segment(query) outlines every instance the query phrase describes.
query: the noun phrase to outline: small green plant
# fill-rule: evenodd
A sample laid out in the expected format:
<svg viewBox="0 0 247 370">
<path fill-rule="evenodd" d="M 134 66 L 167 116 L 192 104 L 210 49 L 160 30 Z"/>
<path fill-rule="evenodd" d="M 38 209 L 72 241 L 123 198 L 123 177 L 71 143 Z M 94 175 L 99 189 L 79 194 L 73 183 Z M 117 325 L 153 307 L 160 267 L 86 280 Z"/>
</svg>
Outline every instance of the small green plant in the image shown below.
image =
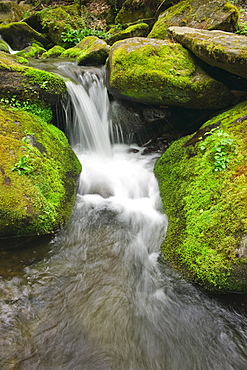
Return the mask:
<svg viewBox="0 0 247 370">
<path fill-rule="evenodd" d="M 228 134 L 222 131 L 218 131 L 220 132 L 217 132 L 218 137 L 222 137 L 221 138 L 219 142 L 215 144 L 213 157 L 214 157 L 213 169 L 215 172 L 219 172 L 224 170 L 227 168 L 228 164 L 230 161 L 231 154 L 235 151 L 234 139 L 229 138 Z"/>
<path fill-rule="evenodd" d="M 61 33 L 61 39 L 65 42 L 71 43 L 71 44 L 75 45 L 79 43 L 83 38 L 90 36 L 96 36 L 103 39 L 107 37 L 107 35 L 105 31 L 101 30 L 90 29 L 86 28 L 82 29 L 74 29 L 68 28 L 67 30 Z"/>
<path fill-rule="evenodd" d="M 50 108 L 49 107 L 45 107 L 40 104 L 36 103 L 31 103 L 29 100 L 22 102 L 18 100 L 16 95 L 11 96 L 13 97 L 7 98 L 2 98 L 0 99 L 0 103 L 7 104 L 5 105 L 10 105 L 15 108 L 24 110 L 32 113 L 39 117 L 48 123 L 51 122 L 52 118 L 52 112 Z M 43 88 L 47 88 L 47 80 L 42 83 L 44 84 Z"/>
<path fill-rule="evenodd" d="M 14 166 L 11 170 L 12 171 L 17 171 L 19 175 L 26 174 L 28 174 L 32 172 L 33 171 L 32 160 L 33 159 L 30 159 L 28 155 L 25 155 L 20 158 L 20 159 Z"/>
<path fill-rule="evenodd" d="M 216 128 L 215 127 L 204 135 L 210 137 L 210 142 L 214 141 L 213 142 L 212 153 L 213 151 L 213 172 L 219 172 L 224 170 L 227 168 L 231 158 L 236 152 L 236 146 L 234 143 L 234 139 L 230 138 L 228 133 L 224 132 L 223 130 L 219 130 L 215 132 Z M 199 145 L 200 150 L 203 151 L 207 148 L 209 148 L 209 144 L 203 140 Z"/>
</svg>

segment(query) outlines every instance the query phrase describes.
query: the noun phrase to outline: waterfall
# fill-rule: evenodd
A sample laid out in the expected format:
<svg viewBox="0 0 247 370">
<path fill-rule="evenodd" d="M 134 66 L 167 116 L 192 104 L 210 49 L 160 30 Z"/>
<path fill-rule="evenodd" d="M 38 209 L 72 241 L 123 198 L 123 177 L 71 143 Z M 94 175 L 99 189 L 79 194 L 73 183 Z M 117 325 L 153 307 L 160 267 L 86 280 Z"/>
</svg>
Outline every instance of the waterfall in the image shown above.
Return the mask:
<svg viewBox="0 0 247 370">
<path fill-rule="evenodd" d="M 2 370 L 13 368 L 17 370 L 225 370 L 245 370 L 247 362 L 246 346 L 247 342 L 247 324 L 245 316 L 225 308 L 186 282 L 164 261 L 160 263 L 159 252 L 161 243 L 164 239 L 168 222 L 162 210 L 158 186 L 152 170 L 157 157 L 156 153 L 145 155 L 143 149 L 134 144 L 114 143 L 109 115 L 109 103 L 102 69 L 84 69 L 68 63 L 58 69 L 66 77 L 70 101 L 66 110 L 68 119 L 67 126 L 69 139 L 82 164 L 83 170 L 80 178 L 77 197 L 72 217 L 64 229 L 60 231 L 52 241 L 52 251 L 46 258 L 25 267 L 23 278 L 0 279 L 0 288 L 8 297 L 0 306 L 0 366 Z"/>
</svg>

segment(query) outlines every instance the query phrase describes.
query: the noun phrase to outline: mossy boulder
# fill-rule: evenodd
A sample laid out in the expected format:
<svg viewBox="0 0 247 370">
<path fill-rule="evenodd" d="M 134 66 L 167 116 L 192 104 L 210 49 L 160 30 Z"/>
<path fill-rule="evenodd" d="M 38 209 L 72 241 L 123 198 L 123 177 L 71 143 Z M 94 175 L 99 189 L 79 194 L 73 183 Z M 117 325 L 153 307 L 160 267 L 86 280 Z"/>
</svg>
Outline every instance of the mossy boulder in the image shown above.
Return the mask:
<svg viewBox="0 0 247 370">
<path fill-rule="evenodd" d="M 221 68 L 231 73 L 247 78 L 247 37 L 227 32 L 219 31 L 210 31 L 202 30 L 186 27 L 170 27 L 168 31 L 172 38 L 183 44 L 187 48 L 193 52 L 196 56 L 212 66 Z"/>
<path fill-rule="evenodd" d="M 41 57 L 42 59 L 51 58 L 56 58 L 60 56 L 65 50 L 66 49 L 61 46 L 57 45 L 56 45 L 50 49 L 49 50 L 44 52 Z"/>
<path fill-rule="evenodd" d="M 238 10 L 235 6 L 224 0 L 216 0 L 212 1 L 204 0 L 185 0 L 171 7 L 161 14 L 158 20 L 154 25 L 148 37 L 162 39 L 166 39 L 168 35 L 167 31 L 170 26 L 186 26 L 201 29 L 215 30 L 215 29 L 232 32 L 236 30 L 239 16 Z"/>
<path fill-rule="evenodd" d="M 41 45 L 37 43 L 33 43 L 32 45 L 28 46 L 22 50 L 16 53 L 16 55 L 25 58 L 37 58 L 37 59 L 41 57 L 43 53 L 47 52 L 47 50 L 41 46 Z"/>
<path fill-rule="evenodd" d="M 115 23 L 118 24 L 122 24 L 131 23 L 137 21 L 142 20 L 146 22 L 150 21 L 151 22 L 153 21 L 156 9 L 158 6 L 160 2 L 159 0 L 155 0 L 151 2 L 146 0 L 125 0 L 122 6 L 115 19 Z"/>
<path fill-rule="evenodd" d="M 168 216 L 169 224 L 167 235 L 162 247 L 163 254 L 185 277 L 210 289 L 220 289 L 228 291 L 247 291 L 247 177 L 246 172 L 247 154 L 247 101 L 246 101 L 222 113 L 205 123 L 197 133 L 183 138 L 173 143 L 156 163 L 155 172 L 159 184 L 165 212 Z"/>
<path fill-rule="evenodd" d="M 66 50 L 61 54 L 61 57 L 68 58 L 75 58 L 79 65 L 104 65 L 107 58 L 109 54 L 109 47 L 105 41 L 100 39 L 95 36 L 87 36 L 74 47 Z"/>
<path fill-rule="evenodd" d="M 6 42 L 10 45 L 13 50 L 21 50 L 33 43 L 38 42 L 42 44 L 45 48 L 49 45 L 49 41 L 41 34 L 36 31 L 25 22 L 14 22 L 7 25 L 0 25 L 0 34 Z"/>
<path fill-rule="evenodd" d="M 77 158 L 69 145 L 65 136 L 58 128 L 41 120 L 33 114 L 1 105 L 0 110 L 0 154 L 1 158 L 0 173 L 0 237 L 45 234 L 53 232 L 63 224 L 71 214 L 76 192 L 76 179 L 81 170 L 81 166 Z"/>
<path fill-rule="evenodd" d="M 22 102 L 27 101 L 31 103 L 37 102 L 38 103 L 42 103 L 49 106 L 55 110 L 57 106 L 66 95 L 67 91 L 66 86 L 63 79 L 56 75 L 55 74 L 28 67 L 15 62 L 15 56 L 0 52 L 0 83 L 1 87 L 0 94 L 0 98 L 12 98 L 13 96 L 18 100 Z"/>
<path fill-rule="evenodd" d="M 126 29 L 119 31 L 119 28 L 116 26 L 111 28 L 108 32 L 109 37 L 106 39 L 107 43 L 107 44 L 111 45 L 117 41 L 129 38 L 138 37 L 146 37 L 148 33 L 149 29 L 149 28 L 148 24 L 144 23 L 139 23 L 137 24 L 131 25 L 126 28 Z"/>
<path fill-rule="evenodd" d="M 85 21 L 83 17 L 83 13 L 81 13 L 80 9 L 76 3 L 72 5 L 68 5 L 60 6 L 52 8 L 47 8 L 39 12 L 41 23 L 41 25 L 44 30 L 49 36 L 53 43 L 59 45 L 64 46 L 64 43 L 61 38 L 61 33 L 69 29 L 78 29 L 85 28 Z"/>
<path fill-rule="evenodd" d="M 12 22 L 16 22 L 20 21 L 23 17 L 24 13 L 24 11 L 23 7 L 17 4 L 16 2 L 12 1 L 1 1 L 0 4 L 0 23 L 5 24 L 11 23 Z"/>
<path fill-rule="evenodd" d="M 221 83 L 212 78 L 197 65 L 191 53 L 180 45 L 167 41 L 153 39 L 139 38 L 133 38 L 127 40 L 116 42 L 111 48 L 108 61 L 109 79 L 108 83 L 110 92 L 114 95 L 124 98 L 149 104 L 162 105 L 178 106 L 197 109 L 214 109 L 228 106 L 233 97 L 230 91 Z"/>
</svg>

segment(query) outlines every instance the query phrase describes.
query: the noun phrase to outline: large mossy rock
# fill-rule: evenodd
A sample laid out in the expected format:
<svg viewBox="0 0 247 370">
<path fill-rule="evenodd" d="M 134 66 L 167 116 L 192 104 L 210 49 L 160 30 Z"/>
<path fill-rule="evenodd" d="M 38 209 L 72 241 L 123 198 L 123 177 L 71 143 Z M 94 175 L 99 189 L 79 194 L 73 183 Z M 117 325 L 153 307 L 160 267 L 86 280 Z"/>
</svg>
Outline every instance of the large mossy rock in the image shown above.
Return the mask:
<svg viewBox="0 0 247 370">
<path fill-rule="evenodd" d="M 75 58 L 79 66 L 80 65 L 92 65 L 90 66 L 104 65 L 107 58 L 109 54 L 109 50 L 110 48 L 104 40 L 102 40 L 95 36 L 88 36 L 83 39 L 74 47 L 68 49 L 64 51 L 61 55 L 62 58 Z"/>
<path fill-rule="evenodd" d="M 185 137 L 173 143 L 157 162 L 155 168 L 155 173 L 158 180 L 165 213 L 168 215 L 169 223 L 167 235 L 162 247 L 163 254 L 184 276 L 208 288 L 235 291 L 247 291 L 247 177 L 246 173 L 247 153 L 247 101 L 209 120 L 196 134 Z"/>
<path fill-rule="evenodd" d="M 64 80 L 58 76 L 54 74 L 29 67 L 27 67 L 15 62 L 15 56 L 10 55 L 0 51 L 0 83 L 1 87 L 0 92 L 0 98 L 5 99 L 15 97 L 16 100 L 23 102 L 35 103 L 47 105 L 54 109 L 60 104 L 62 100 L 67 94 L 66 86 Z"/>
<path fill-rule="evenodd" d="M 36 12 L 29 17 L 24 20 L 33 28 L 39 32 L 46 33 L 53 44 L 59 45 L 65 47 L 71 47 L 75 44 L 74 39 L 71 35 L 74 31 L 79 30 L 77 31 L 90 27 L 90 21 L 91 23 L 93 18 L 95 21 L 95 16 L 92 16 L 85 5 L 79 6 L 80 5 L 75 3 L 71 5 L 64 5 L 52 7 L 48 7 L 38 12 Z M 62 33 L 66 34 L 65 35 L 65 42 L 61 37 Z"/>
<path fill-rule="evenodd" d="M 236 7 L 225 0 L 215 0 L 211 1 L 205 0 L 185 0 L 171 7 L 161 14 L 158 20 L 154 25 L 149 35 L 150 38 L 166 39 L 168 35 L 167 31 L 170 26 L 185 26 L 203 29 L 213 30 L 215 29 L 232 32 L 236 30 L 239 15 Z"/>
<path fill-rule="evenodd" d="M 170 27 L 168 31 L 172 38 L 183 44 L 187 48 L 193 52 L 196 56 L 212 66 L 221 68 L 231 73 L 247 78 L 247 37 L 227 32 L 219 31 L 210 31 L 202 30 L 186 27 Z"/>
<path fill-rule="evenodd" d="M 42 44 L 45 48 L 49 46 L 49 41 L 41 34 L 36 31 L 25 22 L 14 22 L 7 25 L 0 25 L 0 34 L 6 42 L 10 45 L 13 50 L 21 50 L 33 43 L 38 42 Z"/>
<path fill-rule="evenodd" d="M 53 232 L 67 220 L 71 213 L 76 191 L 76 179 L 79 174 L 81 167 L 65 136 L 58 128 L 41 120 L 35 115 L 16 109 L 0 106 L 0 155 L 1 159 L 0 172 L 1 179 L 0 184 L 0 237 L 44 234 Z"/>
<path fill-rule="evenodd" d="M 233 97 L 230 91 L 221 83 L 213 79 L 196 64 L 191 53 L 180 45 L 167 41 L 153 39 L 139 38 L 134 38 L 116 42 L 111 48 L 108 61 L 109 79 L 109 90 L 113 95 L 131 100 L 150 104 L 161 105 L 179 106 L 188 108 L 201 109 L 215 109 L 228 106 Z"/>
</svg>

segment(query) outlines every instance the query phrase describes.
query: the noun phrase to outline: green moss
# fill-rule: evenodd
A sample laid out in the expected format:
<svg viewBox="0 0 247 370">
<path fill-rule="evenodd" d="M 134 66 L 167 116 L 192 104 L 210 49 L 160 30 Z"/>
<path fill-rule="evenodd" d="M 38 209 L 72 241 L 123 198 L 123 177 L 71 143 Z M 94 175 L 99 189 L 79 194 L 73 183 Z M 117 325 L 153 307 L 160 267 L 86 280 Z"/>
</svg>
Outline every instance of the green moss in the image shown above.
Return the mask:
<svg viewBox="0 0 247 370">
<path fill-rule="evenodd" d="M 28 59 L 25 58 L 21 56 L 17 56 L 16 59 L 16 60 L 18 63 L 27 65 L 29 63 Z"/>
<path fill-rule="evenodd" d="M 152 20 L 153 16 L 154 18 L 155 11 L 146 1 L 126 0 L 117 15 L 115 19 L 115 23 L 118 24 L 118 23 L 123 24 L 130 23 L 139 20 L 144 20 L 148 19 Z"/>
<path fill-rule="evenodd" d="M 61 40 L 61 33 L 64 32 L 67 28 L 71 28 L 76 29 L 85 28 L 86 25 L 83 16 L 84 12 L 80 13 L 79 8 L 76 3 L 72 5 L 55 7 L 53 8 L 47 8 L 43 10 L 39 13 L 40 15 L 42 27 L 48 31 L 50 37 L 54 43 L 63 46 L 66 44 Z"/>
<path fill-rule="evenodd" d="M 42 54 L 41 58 L 55 58 L 60 56 L 65 50 L 62 46 L 56 45 L 50 49 Z"/>
<path fill-rule="evenodd" d="M 12 23 L 5 25 L 0 25 L 0 33 L 1 35 L 8 44 L 11 45 L 12 49 L 17 50 L 23 49 L 26 45 L 33 43 L 38 43 L 38 42 L 42 44 L 42 46 L 47 47 L 48 43 L 48 40 L 40 33 L 36 31 L 30 26 L 27 23 L 23 22 L 12 22 Z"/>
<path fill-rule="evenodd" d="M 22 50 L 15 54 L 18 56 L 20 56 L 24 58 L 39 58 L 42 54 L 46 52 L 46 49 L 41 46 L 39 45 L 41 44 L 33 43 L 32 45 Z"/>
<path fill-rule="evenodd" d="M 148 37 L 153 38 L 164 39 L 168 38 L 168 33 L 167 31 L 170 26 L 184 26 L 202 29 L 212 30 L 217 29 L 225 31 L 232 32 L 236 30 L 239 14 L 236 7 L 228 3 L 224 3 L 216 1 L 212 2 L 209 2 L 205 0 L 185 0 L 171 7 L 161 14 L 158 20 L 155 24 Z"/>
<path fill-rule="evenodd" d="M 79 65 L 102 65 L 104 64 L 109 53 L 109 47 L 106 43 L 106 42 L 102 40 L 95 36 L 89 36 L 87 37 L 86 37 L 76 45 L 76 47 L 81 49 L 81 53 L 77 56 L 77 61 Z"/>
<path fill-rule="evenodd" d="M 1 51 L 9 53 L 9 49 L 7 44 L 0 36 L 0 51 Z"/>
<path fill-rule="evenodd" d="M 188 278 L 198 282 L 208 288 L 241 291 L 247 291 L 246 261 L 237 257 L 236 251 L 239 247 L 242 238 L 247 232 L 247 189 L 246 166 L 247 128 L 246 123 L 247 101 L 212 119 L 205 124 L 202 131 L 195 135 L 183 138 L 173 144 L 156 163 L 155 172 L 159 183 L 165 211 L 168 215 L 169 225 L 167 236 L 162 246 L 162 250 L 166 258 L 170 261 Z M 218 148 L 222 147 L 223 138 L 228 138 L 230 144 L 228 148 L 223 146 L 223 155 L 227 159 L 226 168 L 222 167 L 218 172 L 215 160 Z M 238 277 L 242 270 L 242 278 Z"/>
<path fill-rule="evenodd" d="M 120 93 L 133 99 L 141 100 L 148 103 L 176 105 L 194 108 L 206 108 L 211 109 L 227 105 L 229 102 L 230 94 L 223 85 L 214 80 L 195 64 L 192 54 L 180 45 L 172 43 L 168 41 L 163 43 L 158 41 L 143 42 L 141 38 L 134 38 L 125 42 L 115 43 L 109 58 L 110 78 L 110 84 L 111 88 L 116 89 Z"/>
<path fill-rule="evenodd" d="M 1 107 L 0 111 L 1 135 L 0 151 L 1 155 L 1 172 L 2 180 L 0 184 L 0 236 L 36 234 L 44 234 L 56 230 L 69 216 L 72 208 L 75 195 L 75 179 L 81 168 L 80 164 L 69 145 L 63 133 L 54 126 L 39 119 L 34 115 L 18 110 Z M 31 170 L 20 174 L 13 170 L 22 157 L 28 158 Z"/>
<path fill-rule="evenodd" d="M 61 55 L 61 58 L 75 58 L 79 56 L 82 52 L 83 51 L 79 48 L 77 47 L 73 47 L 63 51 Z"/>
<path fill-rule="evenodd" d="M 160 18 L 155 24 L 148 37 L 153 38 L 163 39 L 168 38 L 168 34 L 167 31 L 169 27 L 173 25 L 186 26 L 186 19 L 191 13 L 191 8 L 189 4 L 190 0 L 186 0 L 179 3 L 171 7 L 160 16 Z M 179 24 L 173 22 L 173 17 L 178 17 L 183 19 L 179 22 Z"/>
</svg>

